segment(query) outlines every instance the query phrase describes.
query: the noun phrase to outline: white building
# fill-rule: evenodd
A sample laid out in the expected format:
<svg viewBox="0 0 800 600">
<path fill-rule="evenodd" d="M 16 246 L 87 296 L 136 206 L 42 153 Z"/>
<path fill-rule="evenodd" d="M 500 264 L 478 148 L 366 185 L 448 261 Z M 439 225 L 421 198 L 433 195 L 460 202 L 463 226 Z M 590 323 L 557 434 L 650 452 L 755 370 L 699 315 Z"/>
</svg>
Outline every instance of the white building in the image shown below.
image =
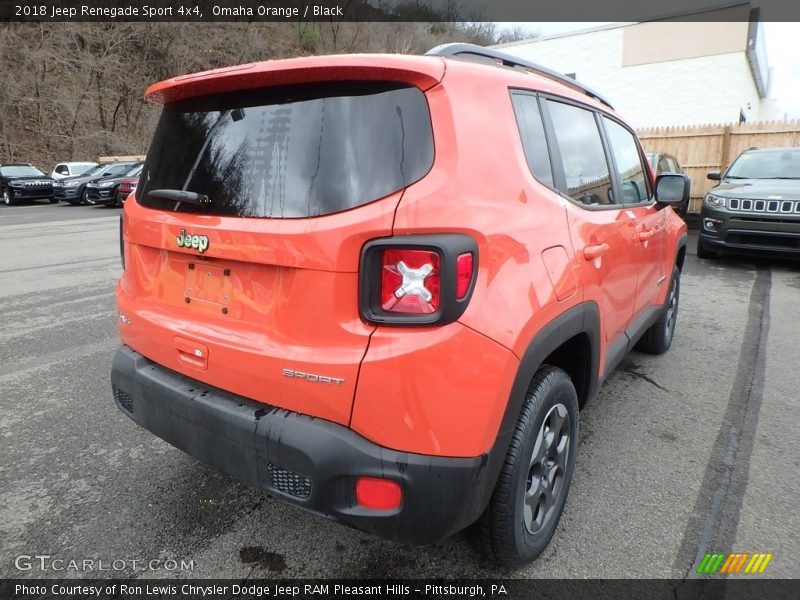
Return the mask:
<svg viewBox="0 0 800 600">
<path fill-rule="evenodd" d="M 763 28 L 756 22 L 699 22 L 658 21 L 642 23 L 609 25 L 566 34 L 555 35 L 496 46 L 504 52 L 531 61 L 572 76 L 604 96 L 635 127 L 683 125 L 762 120 L 780 118 L 774 102 L 768 101 L 769 73 L 764 46 Z"/>
</svg>

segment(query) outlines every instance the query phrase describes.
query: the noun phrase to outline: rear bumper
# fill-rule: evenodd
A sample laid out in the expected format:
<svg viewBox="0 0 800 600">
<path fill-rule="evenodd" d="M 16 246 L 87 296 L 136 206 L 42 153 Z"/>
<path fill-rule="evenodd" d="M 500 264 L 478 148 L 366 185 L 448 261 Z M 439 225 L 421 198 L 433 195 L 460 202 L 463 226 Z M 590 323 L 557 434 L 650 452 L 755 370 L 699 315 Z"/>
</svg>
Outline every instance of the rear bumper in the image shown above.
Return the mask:
<svg viewBox="0 0 800 600">
<path fill-rule="evenodd" d="M 489 479 L 486 456 L 471 458 L 451 458 L 397 452 L 374 444 L 344 426 L 262 404 L 209 387 L 160 366 L 123 345 L 115 356 L 111 377 L 115 400 L 122 411 L 138 424 L 171 444 L 228 475 L 306 510 L 383 537 L 407 543 L 431 543 L 444 538 L 472 523 L 482 511 Z M 398 509 L 387 511 L 368 510 L 358 505 L 355 499 L 355 481 L 358 476 L 382 477 L 396 480 L 403 488 L 403 501 Z"/>
</svg>

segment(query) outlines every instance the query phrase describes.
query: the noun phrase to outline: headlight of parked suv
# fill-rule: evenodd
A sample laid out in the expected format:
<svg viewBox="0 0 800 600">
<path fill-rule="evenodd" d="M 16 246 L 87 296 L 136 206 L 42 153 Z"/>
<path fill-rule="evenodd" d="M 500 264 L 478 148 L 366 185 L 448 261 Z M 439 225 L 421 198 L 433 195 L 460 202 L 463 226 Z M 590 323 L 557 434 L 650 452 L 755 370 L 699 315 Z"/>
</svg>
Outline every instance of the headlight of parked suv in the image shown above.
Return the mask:
<svg viewBox="0 0 800 600">
<path fill-rule="evenodd" d="M 716 196 L 709 193 L 705 198 L 704 202 L 707 207 L 714 208 L 725 208 L 727 199 L 722 197 Z"/>
<path fill-rule="evenodd" d="M 73 181 L 62 184 L 65 187 L 67 187 L 71 188 L 76 187 L 80 184 L 79 183 L 78 181 Z"/>
<path fill-rule="evenodd" d="M 9 186 L 15 188 L 20 188 L 24 187 L 24 183 L 20 182 L 13 181 L 9 182 Z"/>
<path fill-rule="evenodd" d="M 108 182 L 101 182 L 97 184 L 97 187 L 100 188 L 108 188 L 113 186 L 114 184 L 114 182 L 110 182 L 106 181 Z"/>
</svg>

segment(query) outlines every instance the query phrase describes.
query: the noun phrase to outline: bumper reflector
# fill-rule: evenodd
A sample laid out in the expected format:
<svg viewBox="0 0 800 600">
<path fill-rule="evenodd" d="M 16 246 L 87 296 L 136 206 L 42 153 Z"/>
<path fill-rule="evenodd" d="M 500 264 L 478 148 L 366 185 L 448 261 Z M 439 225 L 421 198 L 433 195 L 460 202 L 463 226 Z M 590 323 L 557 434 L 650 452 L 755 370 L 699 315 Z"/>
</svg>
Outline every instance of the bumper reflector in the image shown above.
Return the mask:
<svg viewBox="0 0 800 600">
<path fill-rule="evenodd" d="M 396 481 L 385 479 L 365 477 L 360 477 L 356 483 L 356 499 L 359 505 L 365 508 L 376 510 L 392 510 L 398 508 L 402 502 L 402 490 L 400 486 Z"/>
</svg>

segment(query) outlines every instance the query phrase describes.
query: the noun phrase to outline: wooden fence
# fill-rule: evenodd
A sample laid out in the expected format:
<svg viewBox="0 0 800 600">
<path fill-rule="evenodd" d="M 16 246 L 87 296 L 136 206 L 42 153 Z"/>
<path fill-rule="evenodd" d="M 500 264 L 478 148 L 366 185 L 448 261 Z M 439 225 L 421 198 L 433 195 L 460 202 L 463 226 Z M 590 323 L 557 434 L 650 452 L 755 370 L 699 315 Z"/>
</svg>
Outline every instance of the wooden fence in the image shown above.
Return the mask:
<svg viewBox="0 0 800 600">
<path fill-rule="evenodd" d="M 695 126 L 646 128 L 638 130 L 638 134 L 647 152 L 662 152 L 674 155 L 687 175 L 691 176 L 692 186 L 689 212 L 699 212 L 702 200 L 705 195 L 716 182 L 708 180 L 705 175 L 710 171 L 719 170 L 724 171 L 742 150 L 752 147 L 800 146 L 800 120 L 742 123 L 744 124 L 718 124 Z"/>
</svg>

